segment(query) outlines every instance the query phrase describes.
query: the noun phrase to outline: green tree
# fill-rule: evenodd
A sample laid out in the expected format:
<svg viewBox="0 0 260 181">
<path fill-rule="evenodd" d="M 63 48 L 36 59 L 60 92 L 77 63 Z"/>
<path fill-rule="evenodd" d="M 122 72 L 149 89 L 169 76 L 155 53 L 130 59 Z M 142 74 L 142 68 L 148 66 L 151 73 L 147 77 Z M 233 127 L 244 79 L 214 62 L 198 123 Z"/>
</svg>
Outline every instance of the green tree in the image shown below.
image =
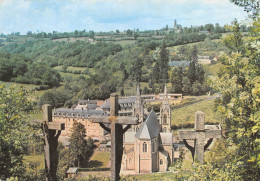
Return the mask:
<svg viewBox="0 0 260 181">
<path fill-rule="evenodd" d="M 32 105 L 28 98 L 28 92 L 23 88 L 16 91 L 12 88 L 8 90 L 1 85 L 0 86 L 0 146 L 0 167 L 1 169 L 0 174 L 0 178 L 4 178 L 15 177 L 23 178 L 24 172 L 23 157 L 24 145 L 27 145 L 28 137 L 29 139 L 29 134 L 34 134 L 32 128 L 27 120 L 28 113 L 31 108 L 32 110 Z"/>
<path fill-rule="evenodd" d="M 160 79 L 161 79 L 160 81 L 168 81 L 169 77 L 168 71 L 169 69 L 169 64 L 168 66 L 169 58 L 169 53 L 167 49 L 165 41 L 164 41 L 161 46 L 161 47 L 158 60 L 160 71 Z M 163 83 L 165 82 L 161 82 Z"/>
<path fill-rule="evenodd" d="M 243 54 L 231 48 L 232 53 L 229 55 L 223 56 L 223 62 L 225 65 L 220 73 L 216 83 L 215 89 L 219 91 L 222 96 L 216 100 L 217 110 L 225 116 L 226 122 L 226 130 L 230 130 L 228 136 L 232 143 L 232 147 L 228 147 L 225 152 L 228 154 L 222 156 L 224 161 L 221 165 L 214 164 L 216 165 L 209 164 L 209 166 L 204 166 L 204 168 L 209 169 L 207 174 L 212 174 L 216 173 L 219 175 L 223 175 L 231 180 L 252 180 L 256 181 L 260 179 L 260 101 L 260 78 L 259 73 L 260 67 L 259 63 L 260 57 L 259 50 L 260 52 L 260 47 L 256 46 L 259 41 L 259 35 L 260 19 L 256 20 L 251 30 L 252 32 L 245 43 L 241 45 L 246 48 Z M 237 40 L 233 39 L 227 39 L 223 41 L 232 41 L 227 44 L 235 44 Z M 201 171 L 197 171 L 201 176 Z M 236 32 L 232 35 L 235 36 Z"/>
<path fill-rule="evenodd" d="M 84 161 L 88 160 L 91 154 L 93 147 L 93 141 L 90 137 L 87 141 L 86 138 L 86 131 L 85 127 L 82 123 L 75 121 L 73 122 L 72 133 L 69 139 L 69 152 L 74 161 L 75 162 L 76 162 L 78 167 L 81 167 L 83 159 Z"/>
<path fill-rule="evenodd" d="M 223 39 L 223 43 L 230 51 L 230 53 L 235 51 L 240 53 L 244 53 L 245 50 L 244 47 L 245 46 L 243 41 L 242 39 L 242 35 L 240 31 L 240 27 L 237 21 L 238 20 L 234 20 L 232 28 L 231 28 L 234 33 L 230 35 L 227 36 L 227 37 Z"/>
<path fill-rule="evenodd" d="M 229 0 L 232 2 L 236 5 L 243 7 L 244 7 L 244 10 L 249 13 L 251 13 L 252 17 L 256 19 L 257 19 L 258 15 L 259 17 L 260 11 L 260 5 L 258 0 Z"/>
<path fill-rule="evenodd" d="M 183 68 L 181 67 L 175 67 L 172 72 L 171 79 L 172 88 L 172 92 L 176 93 L 180 93 L 182 92 L 183 84 Z"/>
<path fill-rule="evenodd" d="M 143 59 L 139 57 L 135 60 L 135 61 L 132 67 L 132 72 L 131 70 L 133 78 L 138 82 L 141 82 L 142 73 Z"/>
</svg>

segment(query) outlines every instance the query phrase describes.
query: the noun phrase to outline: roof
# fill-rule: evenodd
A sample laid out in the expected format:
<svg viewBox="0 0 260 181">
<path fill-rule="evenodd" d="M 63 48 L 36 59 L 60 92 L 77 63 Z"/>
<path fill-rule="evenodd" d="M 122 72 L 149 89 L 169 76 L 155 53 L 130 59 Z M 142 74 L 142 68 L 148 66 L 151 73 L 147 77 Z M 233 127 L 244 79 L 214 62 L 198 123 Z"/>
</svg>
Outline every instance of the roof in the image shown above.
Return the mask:
<svg viewBox="0 0 260 181">
<path fill-rule="evenodd" d="M 158 152 L 165 156 L 168 157 L 168 152 L 166 150 L 162 150 Z"/>
<path fill-rule="evenodd" d="M 91 104 L 97 104 L 97 100 L 79 100 L 78 103 L 78 105 L 82 105 Z"/>
<path fill-rule="evenodd" d="M 136 134 L 135 136 L 140 139 L 150 139 L 157 138 L 160 132 L 160 125 L 157 119 L 157 116 L 153 110 L 151 110 L 146 120 L 142 124 L 140 128 Z"/>
<path fill-rule="evenodd" d="M 161 132 L 160 134 L 163 146 L 164 145 L 172 145 L 173 141 L 173 138 L 172 133 L 165 133 Z"/>
<path fill-rule="evenodd" d="M 128 104 L 134 104 L 135 102 L 136 97 L 134 96 L 130 96 L 132 97 L 124 98 L 119 98 L 118 102 L 121 107 L 123 106 L 124 107 L 131 107 L 133 106 L 127 105 Z M 109 99 L 99 107 L 103 108 L 102 109 L 106 108 L 109 109 L 110 107 L 110 101 Z M 126 105 L 124 105 L 122 104 L 126 104 Z"/>
<path fill-rule="evenodd" d="M 85 118 L 89 118 L 90 116 L 97 115 L 106 115 L 106 113 L 104 111 L 100 110 L 92 110 L 72 109 L 62 108 L 58 108 L 60 109 L 55 109 L 53 112 L 53 116 L 57 116 L 70 117 Z"/>
<path fill-rule="evenodd" d="M 125 132 L 125 133 L 123 137 L 123 142 L 126 143 L 134 143 L 135 137 L 136 132 L 132 132 L 129 131 Z"/>
<path fill-rule="evenodd" d="M 69 167 L 69 168 L 66 173 L 69 174 L 76 174 L 78 172 L 78 168 L 76 167 Z"/>
</svg>

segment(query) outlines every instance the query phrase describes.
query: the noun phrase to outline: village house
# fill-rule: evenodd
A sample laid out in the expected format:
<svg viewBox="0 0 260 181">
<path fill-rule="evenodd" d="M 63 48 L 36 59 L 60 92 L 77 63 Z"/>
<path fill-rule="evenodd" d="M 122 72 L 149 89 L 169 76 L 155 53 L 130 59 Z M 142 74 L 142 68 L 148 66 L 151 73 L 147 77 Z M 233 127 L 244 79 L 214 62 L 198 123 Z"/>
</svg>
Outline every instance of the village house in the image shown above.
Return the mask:
<svg viewBox="0 0 260 181">
<path fill-rule="evenodd" d="M 198 59 L 198 63 L 204 65 L 213 63 L 212 62 L 212 61 L 209 56 L 200 56 L 199 54 Z"/>
</svg>

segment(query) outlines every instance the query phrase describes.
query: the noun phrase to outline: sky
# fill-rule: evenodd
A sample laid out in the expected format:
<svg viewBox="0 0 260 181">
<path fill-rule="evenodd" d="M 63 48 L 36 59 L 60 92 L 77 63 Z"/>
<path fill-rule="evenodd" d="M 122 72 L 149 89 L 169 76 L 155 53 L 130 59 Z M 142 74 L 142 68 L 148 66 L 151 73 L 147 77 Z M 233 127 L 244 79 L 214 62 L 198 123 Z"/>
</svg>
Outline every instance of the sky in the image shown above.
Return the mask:
<svg viewBox="0 0 260 181">
<path fill-rule="evenodd" d="M 117 29 L 121 31 L 129 29 L 150 30 L 160 29 L 166 26 L 173 27 L 175 18 L 178 24 L 185 26 L 195 26 L 210 23 L 214 24 L 219 23 L 220 25 L 229 24 L 236 18 L 243 21 L 247 16 L 241 7 L 236 6 L 228 0 L 0 0 L 0 33 L 5 33 L 19 32 L 23 35 L 29 31 L 36 32 L 51 32 L 55 31 L 62 32 L 70 32 L 75 30 L 98 31 L 114 31 Z"/>
</svg>

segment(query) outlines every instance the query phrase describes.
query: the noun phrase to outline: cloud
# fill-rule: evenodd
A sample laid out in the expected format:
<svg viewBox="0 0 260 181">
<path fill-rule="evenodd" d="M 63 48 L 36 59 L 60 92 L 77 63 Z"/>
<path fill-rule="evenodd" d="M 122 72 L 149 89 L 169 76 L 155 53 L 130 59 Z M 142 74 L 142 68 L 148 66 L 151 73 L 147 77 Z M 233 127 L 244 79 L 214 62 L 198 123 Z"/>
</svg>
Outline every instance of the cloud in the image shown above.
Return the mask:
<svg viewBox="0 0 260 181">
<path fill-rule="evenodd" d="M 161 28 L 167 24 L 171 27 L 175 18 L 181 24 L 185 26 L 195 25 L 199 25 L 207 23 L 216 23 L 225 24 L 231 22 L 235 17 L 244 18 L 246 15 L 242 8 L 236 6 L 228 0 L 180 0 L 99 0 L 0 0 L 0 32 L 11 33 L 9 32 L 18 31 L 25 33 L 30 30 L 34 32 L 38 30 L 43 31 L 52 32 L 53 30 L 62 32 L 66 31 L 83 30 L 108 31 L 117 29 L 124 30 L 129 28 L 150 29 L 156 29 Z"/>
</svg>

